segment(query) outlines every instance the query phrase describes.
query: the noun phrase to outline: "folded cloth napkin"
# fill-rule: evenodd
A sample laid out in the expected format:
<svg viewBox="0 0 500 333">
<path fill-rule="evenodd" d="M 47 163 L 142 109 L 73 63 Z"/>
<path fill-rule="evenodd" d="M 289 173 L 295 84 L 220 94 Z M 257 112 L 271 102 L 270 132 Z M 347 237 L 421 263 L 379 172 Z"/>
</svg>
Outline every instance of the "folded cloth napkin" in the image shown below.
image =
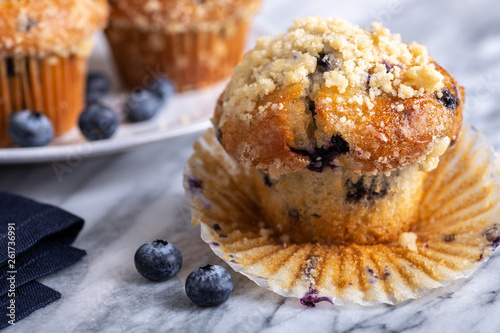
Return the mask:
<svg viewBox="0 0 500 333">
<path fill-rule="evenodd" d="M 87 252 L 70 246 L 82 228 L 84 221 L 79 217 L 53 206 L 42 204 L 26 198 L 0 191 L 0 329 L 16 323 L 34 311 L 62 297 L 60 293 L 34 280 L 45 276 L 74 263 L 83 257 Z"/>
</svg>

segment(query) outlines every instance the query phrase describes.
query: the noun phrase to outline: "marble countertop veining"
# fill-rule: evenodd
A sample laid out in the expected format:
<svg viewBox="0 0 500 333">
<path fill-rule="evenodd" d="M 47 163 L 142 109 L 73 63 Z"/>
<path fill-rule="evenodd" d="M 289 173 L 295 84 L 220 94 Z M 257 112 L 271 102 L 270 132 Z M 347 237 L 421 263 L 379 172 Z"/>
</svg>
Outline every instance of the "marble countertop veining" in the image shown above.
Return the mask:
<svg viewBox="0 0 500 333">
<path fill-rule="evenodd" d="M 135 149 L 129 152 L 75 163 L 60 182 L 50 164 L 0 166 L 0 189 L 24 195 L 59 206 L 85 218 L 86 224 L 75 244 L 89 253 L 78 263 L 40 281 L 62 293 L 62 298 L 17 323 L 5 332 L 150 332 L 301 332 L 314 330 L 321 332 L 495 332 L 500 325 L 500 257 L 497 253 L 469 279 L 457 281 L 447 288 L 435 290 L 423 298 L 394 306 L 379 305 L 375 307 L 319 305 L 316 309 L 303 308 L 296 299 L 286 299 L 261 288 L 243 276 L 230 270 L 235 288 L 230 300 L 218 308 L 202 309 L 190 302 L 183 290 L 184 280 L 192 270 L 206 263 L 214 263 L 227 267 L 199 237 L 199 227 L 191 226 L 182 188 L 182 168 L 192 151 L 191 147 L 199 133 Z M 467 90 L 466 119 L 483 132 L 498 151 L 500 146 L 500 4 L 495 0 L 431 0 L 341 1 L 265 0 L 264 5 L 253 26 L 254 35 L 283 31 L 295 17 L 320 14 L 324 16 L 342 16 L 365 27 L 373 20 L 381 21 L 395 32 L 400 32 L 406 42 L 415 40 L 427 46 L 431 55 L 451 72 Z M 164 238 L 175 244 L 183 254 L 184 264 L 178 276 L 164 283 L 148 282 L 135 271 L 132 256 L 139 245 L 157 238 Z"/>
</svg>

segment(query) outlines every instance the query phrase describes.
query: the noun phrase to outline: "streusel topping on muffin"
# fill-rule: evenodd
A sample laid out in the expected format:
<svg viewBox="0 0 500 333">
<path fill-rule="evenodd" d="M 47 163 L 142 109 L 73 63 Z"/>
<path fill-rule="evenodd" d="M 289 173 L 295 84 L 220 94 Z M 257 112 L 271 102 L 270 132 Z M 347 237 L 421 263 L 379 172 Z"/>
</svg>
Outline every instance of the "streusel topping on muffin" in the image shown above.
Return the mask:
<svg viewBox="0 0 500 333">
<path fill-rule="evenodd" d="M 0 57 L 11 56 L 36 56 L 57 55 L 66 56 L 72 53 L 88 57 L 92 49 L 92 34 L 104 28 L 107 23 L 109 12 L 107 0 L 67 0 L 63 1 L 47 0 L 5 0 L 0 2 Z"/>
<path fill-rule="evenodd" d="M 209 28 L 214 25 L 222 25 L 226 19 L 236 19 L 253 14 L 260 6 L 261 0 L 148 0 L 110 0 L 113 12 L 111 19 L 111 24 L 115 26 L 127 27 L 134 26 L 139 29 L 148 30 L 181 31 L 192 29 L 202 29 Z"/>
</svg>

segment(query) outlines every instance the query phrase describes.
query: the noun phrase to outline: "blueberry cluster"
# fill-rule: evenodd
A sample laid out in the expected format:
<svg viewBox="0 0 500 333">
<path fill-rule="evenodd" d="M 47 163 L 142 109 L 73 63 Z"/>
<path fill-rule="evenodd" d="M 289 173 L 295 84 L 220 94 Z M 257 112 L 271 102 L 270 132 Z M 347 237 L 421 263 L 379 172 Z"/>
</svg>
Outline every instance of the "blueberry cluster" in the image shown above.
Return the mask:
<svg viewBox="0 0 500 333">
<path fill-rule="evenodd" d="M 118 116 L 115 112 L 100 101 L 110 90 L 111 86 L 109 79 L 104 75 L 97 73 L 90 73 L 87 78 L 86 101 L 87 105 L 80 116 L 78 124 L 82 133 L 88 140 L 93 141 L 107 139 L 114 135 L 118 127 L 120 120 Z M 175 92 L 174 84 L 167 78 L 163 76 L 159 76 L 147 83 L 144 88 L 138 89 L 131 92 L 124 106 L 124 113 L 126 118 L 131 122 L 140 122 L 148 120 L 155 116 L 160 108 L 170 99 Z"/>
<path fill-rule="evenodd" d="M 87 77 L 86 94 L 85 98 L 86 106 L 78 120 L 78 125 L 83 136 L 91 141 L 103 140 L 111 138 L 117 130 L 121 119 L 114 110 L 102 103 L 102 99 L 111 89 L 111 83 L 108 77 L 100 73 L 89 73 Z M 172 81 L 166 77 L 160 75 L 147 83 L 145 87 L 131 92 L 124 106 L 124 113 L 129 122 L 141 122 L 152 118 L 158 111 L 175 93 L 175 87 Z M 8 132 L 12 141 L 20 147 L 35 147 L 47 145 L 54 138 L 54 129 L 50 120 L 42 113 L 32 110 L 25 110 L 13 113 L 10 117 Z M 14 70 L 13 65 L 7 68 L 9 72 Z"/>
<path fill-rule="evenodd" d="M 228 271 L 222 267 L 215 265 L 205 265 L 195 270 L 187 277 L 185 289 L 187 296 L 196 304 L 203 307 L 208 307 L 217 306 L 227 301 L 233 289 L 233 285 L 231 277 Z M 180 270 L 183 262 L 181 253 L 174 245 L 162 240 L 158 240 L 142 245 L 136 252 L 134 258 L 135 267 L 142 276 L 154 281 L 165 281 L 175 276 Z"/>
</svg>

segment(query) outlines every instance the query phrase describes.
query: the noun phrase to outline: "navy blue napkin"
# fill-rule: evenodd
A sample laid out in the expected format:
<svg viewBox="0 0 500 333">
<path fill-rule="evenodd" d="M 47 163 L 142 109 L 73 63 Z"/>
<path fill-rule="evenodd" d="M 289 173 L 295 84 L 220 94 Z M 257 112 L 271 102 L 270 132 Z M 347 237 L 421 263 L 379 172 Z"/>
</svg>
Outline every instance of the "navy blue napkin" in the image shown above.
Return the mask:
<svg viewBox="0 0 500 333">
<path fill-rule="evenodd" d="M 84 221 L 79 217 L 53 206 L 39 203 L 23 197 L 3 192 L 0 192 L 0 329 L 16 323 L 34 311 L 60 298 L 60 293 L 34 280 L 45 276 L 70 265 L 82 258 L 87 252 L 70 246 L 82 228 Z"/>
</svg>

